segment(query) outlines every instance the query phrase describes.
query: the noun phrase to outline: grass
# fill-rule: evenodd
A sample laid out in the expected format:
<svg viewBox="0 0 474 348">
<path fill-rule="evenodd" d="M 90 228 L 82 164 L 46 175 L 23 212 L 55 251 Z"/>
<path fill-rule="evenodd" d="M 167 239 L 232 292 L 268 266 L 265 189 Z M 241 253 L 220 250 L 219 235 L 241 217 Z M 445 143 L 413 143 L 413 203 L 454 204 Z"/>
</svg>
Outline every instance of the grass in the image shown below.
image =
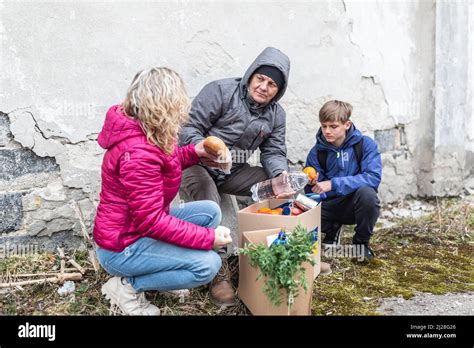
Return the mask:
<svg viewBox="0 0 474 348">
<path fill-rule="evenodd" d="M 338 258 L 326 261 L 332 263 L 333 273 L 324 277 L 318 277 L 315 284 L 312 312 L 315 315 L 378 315 L 379 298 L 401 296 L 406 299 L 413 297 L 418 292 L 428 292 L 434 294 L 444 294 L 450 292 L 459 292 L 474 291 L 474 270 L 472 259 L 474 248 L 471 235 L 474 225 L 473 208 L 458 199 L 447 199 L 442 201 L 438 209 L 428 216 L 418 219 L 400 219 L 396 228 L 378 230 L 371 241 L 378 258 L 368 263 L 359 263 L 347 258 Z M 345 233 L 347 238 L 353 233 Z"/>
<path fill-rule="evenodd" d="M 80 282 L 76 282 L 76 289 L 74 294 L 62 298 L 57 292 L 60 285 L 47 283 L 43 284 L 26 285 L 19 289 L 0 295 L 0 313 L 6 315 L 79 315 L 83 314 L 94 315 L 103 315 L 109 313 L 109 307 L 102 297 L 99 286 L 108 278 L 104 271 L 96 275 L 90 274 Z M 49 272 L 59 270 L 60 258 L 53 254 L 43 253 L 27 257 L 14 256 L 0 261 L 0 273 L 4 281 L 21 281 L 15 277 L 16 274 Z M 92 267 L 86 260 L 86 252 L 75 252 L 74 257 L 78 263 L 85 267 Z"/>
<path fill-rule="evenodd" d="M 461 199 L 444 199 L 439 202 L 438 208 L 429 215 L 418 219 L 397 219 L 397 227 L 386 229 L 379 228 L 372 239 L 372 245 L 377 255 L 376 259 L 369 263 L 359 263 L 347 258 L 336 258 L 326 261 L 331 263 L 334 272 L 327 276 L 321 276 L 316 279 L 313 295 L 312 311 L 313 315 L 376 315 L 380 299 L 385 297 L 402 296 L 407 299 L 419 292 L 429 292 L 435 294 L 454 292 L 474 291 L 474 269 L 472 264 L 473 246 L 471 236 L 474 225 L 473 207 Z M 21 289 L 6 290 L 0 288 L 0 314 L 9 315 L 109 315 L 109 305 L 100 292 L 100 287 L 109 277 L 103 270 L 98 274 L 90 273 L 81 281 L 76 283 L 75 293 L 62 298 L 57 292 L 58 284 L 26 285 Z M 249 315 L 248 309 L 241 303 L 237 306 L 224 309 L 216 307 L 209 301 L 207 287 L 202 287 L 191 290 L 191 296 L 182 301 L 178 298 L 157 292 L 147 292 L 147 298 L 157 305 L 165 315 Z M 2 281 L 15 280 L 15 274 L 45 272 L 59 269 L 60 260 L 57 255 L 45 253 L 28 257 L 11 257 L 0 260 L 0 273 Z M 74 256 L 75 260 L 84 267 L 91 267 L 85 251 L 75 251 Z M 238 271 L 236 258 L 230 262 L 235 284 Z M 346 226 L 345 238 L 347 243 L 353 235 Z"/>
</svg>

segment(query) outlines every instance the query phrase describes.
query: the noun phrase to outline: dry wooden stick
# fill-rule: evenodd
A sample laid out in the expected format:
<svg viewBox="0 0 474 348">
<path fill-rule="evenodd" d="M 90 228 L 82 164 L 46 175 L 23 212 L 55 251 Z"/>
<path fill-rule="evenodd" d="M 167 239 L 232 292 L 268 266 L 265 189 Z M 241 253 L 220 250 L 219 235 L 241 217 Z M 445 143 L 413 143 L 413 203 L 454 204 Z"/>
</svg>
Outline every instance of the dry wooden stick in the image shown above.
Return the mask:
<svg viewBox="0 0 474 348">
<path fill-rule="evenodd" d="M 99 273 L 100 267 L 95 250 L 88 249 L 89 255 L 89 259 L 91 262 L 94 270 L 97 275 L 98 271 Z"/>
<path fill-rule="evenodd" d="M 40 277 L 57 276 L 61 274 L 62 273 L 56 272 L 40 272 L 42 273 L 21 274 L 9 274 L 6 276 L 1 276 L 0 279 L 5 279 L 35 277 Z M 75 272 L 79 269 L 73 268 L 66 268 L 65 270 L 65 274 L 70 274 Z M 85 274 L 89 271 L 94 271 L 94 269 L 92 268 L 85 268 L 81 267 L 84 273 L 81 272 L 81 274 Z"/>
<path fill-rule="evenodd" d="M 82 211 L 79 205 L 76 201 L 73 201 L 73 203 L 74 209 L 79 220 L 81 226 L 81 230 L 83 238 L 86 244 L 86 248 L 88 246 L 94 246 L 93 242 L 87 231 Z"/>
<path fill-rule="evenodd" d="M 82 278 L 82 274 L 80 273 L 66 273 L 64 274 L 58 274 L 57 276 L 40 279 L 23 281 L 18 282 L 0 283 L 0 288 L 7 288 L 20 286 L 27 285 L 47 283 L 47 282 L 52 283 L 62 283 L 67 280 L 75 281 L 83 279 Z"/>
<path fill-rule="evenodd" d="M 100 268 L 99 264 L 95 250 L 95 246 L 94 242 L 87 232 L 87 230 L 81 208 L 80 208 L 79 204 L 75 201 L 73 201 L 73 205 L 77 216 L 80 222 L 82 235 L 86 245 L 87 250 L 88 248 L 89 259 L 92 264 L 93 267 L 96 274 L 99 272 Z"/>
<path fill-rule="evenodd" d="M 90 271 L 95 271 L 95 269 L 94 268 L 86 267 L 81 267 L 84 271 L 84 273 L 86 273 Z M 75 268 L 67 268 L 66 267 L 65 272 L 75 272 L 79 269 Z"/>
<path fill-rule="evenodd" d="M 51 276 L 56 276 L 62 274 L 58 272 L 44 272 L 42 273 L 24 274 L 19 274 L 11 275 L 7 278 L 17 278 L 34 277 L 38 277 L 40 276 L 44 277 Z M 75 268 L 74 270 L 76 271 Z"/>
<path fill-rule="evenodd" d="M 72 258 L 68 258 L 68 263 L 70 264 L 78 270 L 79 270 L 80 273 L 84 275 L 86 272 L 86 270 L 81 266 L 73 259 Z"/>
<path fill-rule="evenodd" d="M 60 256 L 61 260 L 60 272 L 63 273 L 64 273 L 65 270 L 66 260 L 65 254 L 62 248 L 58 247 L 57 248 L 58 252 Z"/>
</svg>

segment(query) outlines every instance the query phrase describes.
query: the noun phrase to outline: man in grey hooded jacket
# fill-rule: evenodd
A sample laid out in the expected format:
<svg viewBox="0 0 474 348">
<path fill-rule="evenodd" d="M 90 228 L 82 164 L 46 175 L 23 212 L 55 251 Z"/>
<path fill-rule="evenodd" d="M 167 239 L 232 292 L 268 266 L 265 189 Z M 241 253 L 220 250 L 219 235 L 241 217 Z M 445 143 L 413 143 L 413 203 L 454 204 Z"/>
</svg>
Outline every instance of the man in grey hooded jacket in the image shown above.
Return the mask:
<svg viewBox="0 0 474 348">
<path fill-rule="evenodd" d="M 193 100 L 188 123 L 182 129 L 179 140 L 181 146 L 192 143 L 196 144 L 208 136 L 216 136 L 223 140 L 231 152 L 233 161 L 230 175 L 209 167 L 204 164 L 193 166 L 183 172 L 182 188 L 193 200 L 212 200 L 220 204 L 220 193 L 249 196 L 251 186 L 256 183 L 276 176 L 288 170 L 285 141 L 286 113 L 278 101 L 285 93 L 288 83 L 290 64 L 289 58 L 281 51 L 272 47 L 266 47 L 249 67 L 242 78 L 230 78 L 214 81 L 206 85 Z M 220 305 L 231 305 L 234 301 L 234 292 L 226 277 L 221 277 L 211 284 L 211 300 Z M 261 149 L 260 160 L 263 167 L 251 166 L 246 161 L 257 148 Z"/>
<path fill-rule="evenodd" d="M 284 94 L 287 88 L 290 65 L 289 58 L 276 48 L 268 47 L 254 61 L 247 70 L 243 78 L 231 78 L 214 81 L 206 85 L 193 100 L 189 121 L 180 132 L 180 145 L 196 144 L 208 136 L 216 136 L 223 140 L 231 152 L 233 159 L 231 174 L 227 175 L 218 170 L 209 168 L 204 165 L 194 166 L 183 173 L 183 189 L 195 200 L 210 199 L 220 204 L 219 192 L 240 195 L 250 195 L 250 188 L 253 184 L 276 176 L 288 169 L 286 156 L 285 133 L 286 113 L 278 101 Z M 261 149 L 260 160 L 263 167 L 252 167 L 246 163 L 250 156 L 257 148 Z M 276 85 L 276 93 L 272 97 L 272 85 Z M 263 77 L 263 81 L 257 80 Z M 272 75 L 273 79 L 267 75 Z"/>
</svg>

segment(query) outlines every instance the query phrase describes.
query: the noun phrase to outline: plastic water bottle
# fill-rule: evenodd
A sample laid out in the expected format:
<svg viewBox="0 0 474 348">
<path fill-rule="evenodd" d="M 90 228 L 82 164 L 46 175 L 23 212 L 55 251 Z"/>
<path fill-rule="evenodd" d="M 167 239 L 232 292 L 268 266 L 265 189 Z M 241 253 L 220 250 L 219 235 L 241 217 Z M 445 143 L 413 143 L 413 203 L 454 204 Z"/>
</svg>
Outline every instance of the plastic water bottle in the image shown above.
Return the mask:
<svg viewBox="0 0 474 348">
<path fill-rule="evenodd" d="M 296 192 L 304 188 L 308 182 L 308 178 L 307 174 L 298 172 L 294 172 L 290 173 L 283 173 L 279 176 L 253 185 L 250 190 L 252 193 L 252 199 L 255 201 L 260 201 L 274 198 L 280 194 L 285 193 Z"/>
</svg>

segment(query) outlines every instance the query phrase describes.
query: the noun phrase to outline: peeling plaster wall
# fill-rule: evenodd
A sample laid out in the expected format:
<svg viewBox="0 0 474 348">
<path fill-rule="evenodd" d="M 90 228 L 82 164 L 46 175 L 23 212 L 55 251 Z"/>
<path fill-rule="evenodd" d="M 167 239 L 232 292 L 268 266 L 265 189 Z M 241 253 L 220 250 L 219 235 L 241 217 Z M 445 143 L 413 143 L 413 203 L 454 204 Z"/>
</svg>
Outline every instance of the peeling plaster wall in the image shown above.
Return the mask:
<svg viewBox="0 0 474 348">
<path fill-rule="evenodd" d="M 458 129 L 440 138 L 437 117 L 450 121 L 436 109 L 436 50 L 443 44 L 436 41 L 437 11 L 437 3 L 426 1 L 413 2 L 307 1 L 243 2 L 233 1 L 131 2 L 0 3 L 0 112 L 0 160 L 5 170 L 7 158 L 29 158 L 24 165 L 33 168 L 13 177 L 0 176 L 0 203 L 3 210 L 13 212 L 1 227 L 4 237 L 27 238 L 39 236 L 59 236 L 63 232 L 79 234 L 79 224 L 71 203 L 76 200 L 84 210 L 87 228 L 92 227 L 100 184 L 100 167 L 103 151 L 95 142 L 108 106 L 121 101 L 135 71 L 153 65 L 171 66 L 182 75 L 192 97 L 210 80 L 242 75 L 258 53 L 266 46 L 276 46 L 289 55 L 292 64 L 288 91 L 281 101 L 287 112 L 287 139 L 289 159 L 293 167 L 301 167 L 314 142 L 319 123 L 316 115 L 323 103 L 332 98 L 349 101 L 354 105 L 353 120 L 358 128 L 376 139 L 382 152 L 384 174 L 379 193 L 385 203 L 411 195 L 446 194 L 442 172 L 436 171 L 438 154 L 436 145 L 460 136 Z M 466 147 L 458 184 L 450 194 L 460 194 L 464 178 L 472 177 L 474 138 L 471 102 L 463 117 L 466 128 L 456 143 Z M 474 66 L 472 54 L 466 62 Z M 468 89 L 468 98 L 472 98 L 472 88 Z"/>
</svg>

